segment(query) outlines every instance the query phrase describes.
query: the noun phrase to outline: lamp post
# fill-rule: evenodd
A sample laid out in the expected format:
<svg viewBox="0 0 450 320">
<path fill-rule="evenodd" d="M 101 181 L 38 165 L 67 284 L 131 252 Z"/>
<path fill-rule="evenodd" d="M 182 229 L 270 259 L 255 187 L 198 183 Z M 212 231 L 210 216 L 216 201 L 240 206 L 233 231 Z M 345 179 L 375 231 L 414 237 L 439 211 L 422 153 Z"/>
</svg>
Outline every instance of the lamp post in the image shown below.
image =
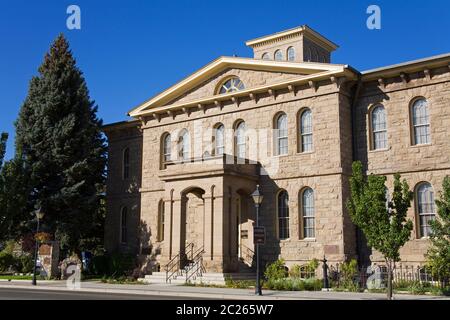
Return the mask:
<svg viewBox="0 0 450 320">
<path fill-rule="evenodd" d="M 257 187 L 255 191 L 251 195 L 254 201 L 256 210 L 256 227 L 259 227 L 259 208 L 262 202 L 263 198 L 263 196 L 259 189 L 259 185 L 257 185 Z M 260 280 L 260 268 L 259 263 L 260 265 L 259 252 L 259 244 L 257 241 L 256 246 L 256 264 L 257 268 L 256 273 L 256 279 L 255 294 L 258 295 L 262 295 Z"/>
<path fill-rule="evenodd" d="M 37 226 L 35 238 L 35 249 L 34 264 L 32 280 L 32 285 L 36 286 L 37 285 L 36 280 L 36 276 L 37 262 L 39 245 L 38 244 L 38 239 L 36 239 L 36 235 L 39 233 L 40 221 L 44 216 L 44 212 L 42 212 L 40 208 L 39 209 L 35 211 L 35 213 L 37 221 Z"/>
</svg>

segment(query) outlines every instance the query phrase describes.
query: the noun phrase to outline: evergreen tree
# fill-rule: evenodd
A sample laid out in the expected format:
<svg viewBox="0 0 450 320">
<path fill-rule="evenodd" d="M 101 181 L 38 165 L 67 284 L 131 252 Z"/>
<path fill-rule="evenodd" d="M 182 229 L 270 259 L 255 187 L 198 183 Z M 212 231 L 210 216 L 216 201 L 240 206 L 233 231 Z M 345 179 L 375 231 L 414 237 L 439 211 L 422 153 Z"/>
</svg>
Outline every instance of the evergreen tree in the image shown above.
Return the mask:
<svg viewBox="0 0 450 320">
<path fill-rule="evenodd" d="M 86 83 L 82 73 L 78 68 L 64 36 L 60 35 L 54 42 L 39 69 L 39 75 L 31 79 L 28 95 L 21 109 L 16 125 L 16 161 L 21 164 L 25 192 L 27 196 L 24 212 L 31 212 L 39 207 L 44 212 L 43 229 L 53 234 L 60 243 L 63 249 L 78 252 L 84 238 L 92 235 L 92 228 L 96 226 L 101 214 L 100 203 L 105 177 L 106 151 L 105 140 L 101 132 L 102 121 L 97 118 L 97 106 L 90 99 Z"/>
<path fill-rule="evenodd" d="M 3 132 L 0 136 L 0 168 L 2 168 L 4 158 L 6 150 L 6 143 L 8 138 L 8 134 Z"/>
<path fill-rule="evenodd" d="M 394 190 L 390 202 L 386 197 L 386 189 L 385 185 L 386 177 L 371 175 L 365 179 L 362 168 L 362 164 L 358 161 L 353 164 L 353 174 L 350 179 L 351 193 L 351 198 L 348 200 L 347 205 L 351 219 L 363 232 L 369 245 L 380 252 L 384 257 L 388 271 L 388 299 L 392 299 L 392 272 L 396 262 L 400 261 L 400 255 L 399 250 L 410 238 L 413 225 L 412 221 L 406 219 L 408 209 L 411 205 L 413 194 L 410 190 L 406 180 L 400 181 L 400 175 L 396 174 L 394 178 Z"/>
<path fill-rule="evenodd" d="M 428 266 L 431 268 L 432 274 L 447 283 L 450 278 L 450 177 L 446 177 L 443 182 L 443 190 L 440 195 L 440 200 L 436 200 L 437 210 L 438 215 L 436 220 L 431 222 L 431 229 L 432 231 L 430 237 L 432 244 L 427 254 Z"/>
</svg>

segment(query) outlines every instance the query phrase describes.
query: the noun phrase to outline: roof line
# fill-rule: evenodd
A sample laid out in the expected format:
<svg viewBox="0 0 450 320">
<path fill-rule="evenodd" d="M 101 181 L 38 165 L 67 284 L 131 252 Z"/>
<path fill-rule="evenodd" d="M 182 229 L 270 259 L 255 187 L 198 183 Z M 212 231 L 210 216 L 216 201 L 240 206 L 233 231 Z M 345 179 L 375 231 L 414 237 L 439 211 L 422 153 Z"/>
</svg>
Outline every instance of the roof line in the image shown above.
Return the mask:
<svg viewBox="0 0 450 320">
<path fill-rule="evenodd" d="M 361 72 L 362 75 L 366 75 L 370 74 L 389 70 L 399 68 L 405 67 L 417 64 L 425 63 L 430 62 L 434 60 L 449 59 L 450 57 L 450 53 L 445 53 L 447 54 L 443 54 L 429 57 L 405 62 L 397 64 L 395 64 L 383 67 L 376 68 L 364 71 Z"/>
</svg>

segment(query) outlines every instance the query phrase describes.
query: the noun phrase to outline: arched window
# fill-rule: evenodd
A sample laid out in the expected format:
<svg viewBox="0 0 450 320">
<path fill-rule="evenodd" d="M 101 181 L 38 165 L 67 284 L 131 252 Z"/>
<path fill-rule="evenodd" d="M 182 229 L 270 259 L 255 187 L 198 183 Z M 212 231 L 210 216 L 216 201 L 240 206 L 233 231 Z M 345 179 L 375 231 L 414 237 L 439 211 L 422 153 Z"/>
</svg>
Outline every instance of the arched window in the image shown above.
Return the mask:
<svg viewBox="0 0 450 320">
<path fill-rule="evenodd" d="M 279 239 L 282 240 L 287 239 L 290 237 L 289 226 L 289 199 L 288 194 L 287 192 L 283 190 L 278 195 L 277 203 L 278 207 L 278 223 Z"/>
<path fill-rule="evenodd" d="M 430 133 L 430 126 L 429 109 L 427 99 L 421 98 L 416 100 L 413 104 L 411 108 L 413 128 L 413 145 L 429 144 L 431 142 Z"/>
<path fill-rule="evenodd" d="M 217 156 L 223 155 L 225 151 L 224 142 L 225 129 L 223 124 L 220 124 L 215 127 L 214 138 L 214 155 L 219 155 Z"/>
<path fill-rule="evenodd" d="M 157 236 L 158 242 L 160 242 L 164 241 L 164 232 L 165 214 L 164 201 L 162 200 L 161 199 L 158 205 L 158 223 Z"/>
<path fill-rule="evenodd" d="M 120 217 L 120 239 L 122 244 L 126 244 L 127 242 L 127 219 L 128 211 L 127 207 L 122 207 Z"/>
<path fill-rule="evenodd" d="M 274 59 L 276 61 L 282 61 L 283 59 L 283 54 L 281 50 L 277 50 L 276 52 L 275 50 Z"/>
<path fill-rule="evenodd" d="M 123 152 L 123 159 L 122 170 L 123 178 L 124 180 L 129 179 L 130 175 L 130 152 L 129 148 L 126 148 Z"/>
<path fill-rule="evenodd" d="M 310 188 L 306 188 L 302 193 L 301 206 L 302 214 L 303 222 L 302 220 L 303 226 L 303 238 L 315 238 L 315 219 L 314 196 L 314 191 Z"/>
<path fill-rule="evenodd" d="M 435 219 L 435 211 L 434 192 L 431 184 L 427 183 L 421 183 L 417 188 L 416 194 L 418 215 L 419 231 L 419 235 L 421 238 L 425 237 L 429 237 L 431 233 L 430 222 Z"/>
<path fill-rule="evenodd" d="M 299 123 L 300 131 L 299 129 L 300 142 L 301 140 L 300 147 L 300 152 L 311 152 L 313 149 L 313 138 L 312 117 L 312 113 L 310 109 L 305 109 L 300 115 Z"/>
<path fill-rule="evenodd" d="M 171 135 L 167 133 L 168 134 L 163 135 L 162 142 L 162 160 L 163 164 L 168 162 L 171 161 Z"/>
<path fill-rule="evenodd" d="M 178 156 L 179 160 L 189 160 L 190 158 L 190 137 L 188 131 L 185 129 L 183 129 L 180 134 L 179 136 L 178 145 Z"/>
<path fill-rule="evenodd" d="M 289 47 L 287 51 L 288 61 L 292 61 L 291 62 L 295 61 L 295 49 L 293 47 Z"/>
<path fill-rule="evenodd" d="M 219 90 L 219 94 L 223 94 L 244 90 L 245 86 L 243 82 L 237 77 L 232 77 L 227 80 L 220 85 Z"/>
<path fill-rule="evenodd" d="M 374 150 L 387 149 L 387 127 L 386 114 L 384 106 L 380 105 L 374 107 L 371 113 L 371 117 L 372 139 L 372 149 Z"/>
<path fill-rule="evenodd" d="M 267 52 L 262 55 L 262 60 L 270 60 L 270 57 L 268 53 Z"/>
<path fill-rule="evenodd" d="M 276 154 L 279 155 L 287 155 L 288 153 L 288 132 L 287 115 L 283 113 L 282 113 L 277 116 L 275 123 L 276 142 Z"/>
<path fill-rule="evenodd" d="M 240 121 L 237 125 L 235 129 L 235 156 L 239 158 L 245 159 L 246 157 L 246 134 L 245 132 L 246 128 L 245 123 L 244 121 Z"/>
</svg>

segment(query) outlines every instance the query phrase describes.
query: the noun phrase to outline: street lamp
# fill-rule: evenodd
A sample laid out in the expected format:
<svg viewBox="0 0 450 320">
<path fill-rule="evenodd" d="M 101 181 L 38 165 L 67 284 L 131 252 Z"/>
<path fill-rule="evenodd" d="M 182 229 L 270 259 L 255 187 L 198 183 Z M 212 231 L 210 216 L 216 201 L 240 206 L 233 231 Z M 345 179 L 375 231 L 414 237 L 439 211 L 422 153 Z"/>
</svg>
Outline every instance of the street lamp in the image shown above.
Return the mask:
<svg viewBox="0 0 450 320">
<path fill-rule="evenodd" d="M 36 280 L 37 259 L 38 257 L 38 240 L 36 237 L 36 236 L 39 232 L 40 220 L 43 219 L 44 215 L 44 213 L 39 207 L 39 209 L 35 211 L 35 213 L 37 221 L 37 226 L 35 238 L 35 249 L 34 264 L 32 280 L 32 285 L 37 285 Z"/>
<path fill-rule="evenodd" d="M 259 185 L 257 185 L 257 187 L 255 191 L 251 195 L 254 201 L 256 210 L 256 226 L 258 229 L 259 225 L 259 208 L 263 200 L 263 196 L 259 189 Z M 260 280 L 260 268 L 259 263 L 260 265 L 259 252 L 259 242 L 256 242 L 256 263 L 257 267 L 256 274 L 256 281 L 255 294 L 258 295 L 262 295 Z"/>
</svg>

